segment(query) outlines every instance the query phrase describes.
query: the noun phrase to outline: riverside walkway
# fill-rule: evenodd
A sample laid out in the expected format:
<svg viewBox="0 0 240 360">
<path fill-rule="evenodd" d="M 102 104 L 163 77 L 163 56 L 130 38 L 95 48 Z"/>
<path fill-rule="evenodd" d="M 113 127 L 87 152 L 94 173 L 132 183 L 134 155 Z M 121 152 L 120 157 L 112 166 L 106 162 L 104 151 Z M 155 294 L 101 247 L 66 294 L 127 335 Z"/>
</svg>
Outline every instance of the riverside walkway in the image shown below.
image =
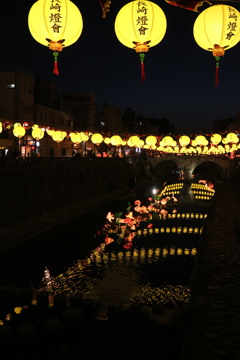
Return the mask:
<svg viewBox="0 0 240 360">
<path fill-rule="evenodd" d="M 223 183 L 218 185 L 211 209 L 203 231 L 203 238 L 198 251 L 198 258 L 195 270 L 192 287 L 192 296 L 190 321 L 186 330 L 182 356 L 183 360 L 218 360 L 222 359 L 231 360 L 239 360 L 240 358 L 240 283 L 240 206 L 233 188 L 230 183 Z"/>
</svg>

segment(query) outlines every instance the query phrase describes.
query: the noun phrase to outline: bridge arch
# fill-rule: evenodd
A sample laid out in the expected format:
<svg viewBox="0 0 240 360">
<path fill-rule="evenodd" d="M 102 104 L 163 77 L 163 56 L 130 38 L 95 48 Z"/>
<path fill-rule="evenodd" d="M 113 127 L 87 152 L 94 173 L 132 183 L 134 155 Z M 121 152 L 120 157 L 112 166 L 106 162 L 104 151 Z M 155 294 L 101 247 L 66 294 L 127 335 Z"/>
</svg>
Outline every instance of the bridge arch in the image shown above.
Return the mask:
<svg viewBox="0 0 240 360">
<path fill-rule="evenodd" d="M 151 172 L 153 177 L 159 177 L 161 173 L 165 173 L 170 171 L 171 167 L 177 168 L 182 172 L 183 180 L 191 180 L 194 175 L 202 173 L 204 175 L 208 175 L 209 178 L 210 174 L 213 181 L 221 180 L 225 181 L 229 178 L 232 172 L 235 167 L 235 163 L 234 159 L 230 159 L 227 157 L 203 156 L 190 156 L 186 155 L 182 156 L 176 155 L 165 155 L 163 156 L 149 159 L 151 166 Z"/>
</svg>

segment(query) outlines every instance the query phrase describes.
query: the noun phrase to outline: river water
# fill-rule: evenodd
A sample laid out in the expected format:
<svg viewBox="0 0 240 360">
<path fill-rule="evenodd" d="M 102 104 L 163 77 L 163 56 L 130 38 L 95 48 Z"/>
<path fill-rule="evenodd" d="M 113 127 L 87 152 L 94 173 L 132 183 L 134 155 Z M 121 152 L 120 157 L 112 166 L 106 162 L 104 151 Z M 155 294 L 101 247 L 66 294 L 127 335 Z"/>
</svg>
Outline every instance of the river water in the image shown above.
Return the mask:
<svg viewBox="0 0 240 360">
<path fill-rule="evenodd" d="M 178 201 L 173 205 L 165 207 L 168 212 L 167 216 L 158 214 L 139 223 L 137 227 L 133 232 L 134 236 L 129 247 L 123 242 L 121 237 L 111 234 L 114 241 L 105 245 L 106 233 L 105 229 L 106 216 L 110 211 L 112 215 L 121 211 L 124 219 L 124 210 L 129 204 L 126 198 L 108 205 L 106 209 L 97 209 L 93 212 L 85 214 L 85 221 L 82 217 L 79 228 L 79 236 L 75 233 L 77 225 L 73 226 L 76 239 L 70 250 L 69 244 L 70 238 L 60 228 L 59 240 L 54 242 L 54 248 L 49 251 L 49 256 L 45 256 L 45 265 L 50 272 L 50 277 L 43 278 L 43 265 L 40 270 L 43 281 L 33 284 L 40 288 L 46 288 L 55 294 L 63 293 L 69 295 L 81 293 L 83 298 L 92 299 L 109 306 L 118 306 L 122 304 L 138 303 L 145 305 L 163 304 L 168 307 L 190 302 L 191 292 L 190 288 L 192 275 L 197 256 L 198 248 L 204 223 L 213 193 L 208 196 L 208 189 L 202 189 L 195 191 L 190 184 L 182 184 L 180 188 L 174 190 Z M 83 227 L 91 220 L 96 219 L 95 225 Z M 84 233 L 88 239 L 80 240 Z M 166 198 L 167 191 L 161 196 Z M 70 227 L 68 223 L 67 229 L 67 233 Z M 84 243 L 85 247 L 78 246 Z M 61 245 L 61 252 L 58 246 Z"/>
</svg>

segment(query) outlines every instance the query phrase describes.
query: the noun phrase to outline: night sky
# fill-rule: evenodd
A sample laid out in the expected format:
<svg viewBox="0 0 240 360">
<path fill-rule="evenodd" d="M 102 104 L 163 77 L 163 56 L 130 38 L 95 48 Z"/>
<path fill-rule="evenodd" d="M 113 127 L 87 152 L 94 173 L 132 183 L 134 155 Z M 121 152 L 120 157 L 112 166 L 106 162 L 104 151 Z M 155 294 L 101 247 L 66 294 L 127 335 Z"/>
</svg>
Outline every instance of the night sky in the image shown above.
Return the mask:
<svg viewBox="0 0 240 360">
<path fill-rule="evenodd" d="M 215 68 L 215 60 L 210 51 L 206 51 L 199 47 L 193 38 L 193 25 L 199 13 L 171 5 L 163 0 L 153 1 L 161 7 L 167 17 L 167 28 L 166 35 L 160 43 L 150 49 L 145 58 L 146 82 L 141 82 L 140 63 L 138 54 L 120 43 L 115 35 L 114 24 L 117 13 L 129 1 L 123 0 L 113 0 L 106 18 L 102 18 L 102 11 L 98 0 L 74 0 L 83 17 L 83 29 L 82 34 L 76 43 L 63 49 L 59 56 L 59 76 L 52 74 L 53 64 L 53 56 L 50 50 L 33 39 L 28 28 L 28 13 L 35 0 L 11 0 L 4 3 L 1 12 L 0 31 L 1 47 L 0 66 L 13 65 L 20 66 L 37 74 L 46 79 L 51 79 L 57 83 L 59 91 L 68 91 L 93 92 L 96 97 L 96 103 L 100 106 L 104 101 L 109 105 L 118 106 L 123 112 L 130 106 L 138 115 L 160 119 L 167 118 L 175 127 L 175 133 L 212 132 L 214 120 L 236 117 L 240 109 L 240 44 L 226 51 L 225 56 L 220 60 L 219 87 L 214 86 Z M 236 2 L 226 3 L 240 10 L 240 3 Z M 200 12 L 210 5 L 206 4 L 198 8 Z"/>
</svg>

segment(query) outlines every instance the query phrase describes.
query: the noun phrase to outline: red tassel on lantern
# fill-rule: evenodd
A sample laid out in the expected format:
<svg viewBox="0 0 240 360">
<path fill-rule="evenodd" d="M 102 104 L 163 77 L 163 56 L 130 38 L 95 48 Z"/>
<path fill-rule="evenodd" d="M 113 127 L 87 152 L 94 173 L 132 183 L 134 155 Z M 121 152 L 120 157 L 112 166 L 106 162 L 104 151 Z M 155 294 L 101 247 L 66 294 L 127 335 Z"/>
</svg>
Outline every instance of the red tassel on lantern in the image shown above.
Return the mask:
<svg viewBox="0 0 240 360">
<path fill-rule="evenodd" d="M 138 55 L 140 56 L 141 66 L 141 77 L 142 81 L 146 81 L 145 69 L 144 62 L 145 54 L 141 53 Z"/>
<path fill-rule="evenodd" d="M 54 63 L 53 74 L 59 75 L 58 64 L 58 57 L 59 53 L 57 52 L 53 52 L 54 59 Z"/>
<path fill-rule="evenodd" d="M 220 57 L 218 56 L 214 58 L 216 59 L 215 75 L 215 86 L 218 86 L 219 84 L 219 63 Z"/>
</svg>

